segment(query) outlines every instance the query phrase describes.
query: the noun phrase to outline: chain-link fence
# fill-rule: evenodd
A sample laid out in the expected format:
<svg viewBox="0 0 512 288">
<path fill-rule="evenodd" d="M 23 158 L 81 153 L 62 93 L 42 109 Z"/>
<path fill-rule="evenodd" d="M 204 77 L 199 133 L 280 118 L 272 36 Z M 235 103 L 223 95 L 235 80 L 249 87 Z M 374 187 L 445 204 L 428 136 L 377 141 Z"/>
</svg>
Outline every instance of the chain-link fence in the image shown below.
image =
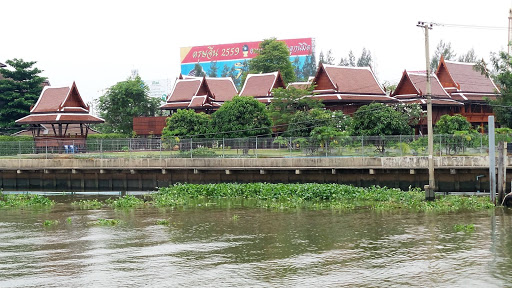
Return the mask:
<svg viewBox="0 0 512 288">
<path fill-rule="evenodd" d="M 179 138 L 171 139 L 145 138 L 119 139 L 87 139 L 86 144 L 74 145 L 72 141 L 63 147 L 45 146 L 40 143 L 36 146 L 33 141 L 0 141 L 0 157 L 7 158 L 45 158 L 60 157 L 93 158 L 208 158 L 216 157 L 229 158 L 237 158 L 246 157 L 250 158 L 293 157 L 371 157 L 427 156 L 427 136 L 410 136 L 397 135 L 395 136 L 352 136 L 313 138 L 294 138 L 283 137 L 269 138 L 265 137 L 212 139 L 193 139 Z M 434 152 L 435 156 L 454 155 L 484 155 L 488 153 L 488 135 L 480 134 L 465 134 L 461 135 L 434 135 Z M 512 142 L 512 135 L 496 135 L 496 144 L 500 141 Z"/>
</svg>

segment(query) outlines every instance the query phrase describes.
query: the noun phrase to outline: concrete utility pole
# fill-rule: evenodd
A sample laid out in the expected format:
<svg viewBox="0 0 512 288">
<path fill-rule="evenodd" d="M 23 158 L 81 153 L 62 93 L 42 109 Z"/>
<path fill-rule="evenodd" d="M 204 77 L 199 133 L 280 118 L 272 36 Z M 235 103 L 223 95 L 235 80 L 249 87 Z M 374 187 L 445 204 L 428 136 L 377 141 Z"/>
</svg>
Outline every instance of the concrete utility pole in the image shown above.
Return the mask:
<svg viewBox="0 0 512 288">
<path fill-rule="evenodd" d="M 417 26 L 423 28 L 425 33 L 425 46 L 426 68 L 427 85 L 426 89 L 427 107 L 427 122 L 428 144 L 428 162 L 429 180 L 429 184 L 425 186 L 425 200 L 434 200 L 435 196 L 434 192 L 435 188 L 434 165 L 433 154 L 433 136 L 432 111 L 431 88 L 431 73 L 430 66 L 429 43 L 429 36 L 428 31 L 434 27 L 432 26 L 436 23 L 419 21 Z"/>
<path fill-rule="evenodd" d="M 508 45 L 507 43 L 508 49 L 508 53 L 509 57 L 511 55 L 512 43 L 512 9 L 509 10 L 509 15 L 508 20 L 509 18 L 508 35 Z"/>
</svg>

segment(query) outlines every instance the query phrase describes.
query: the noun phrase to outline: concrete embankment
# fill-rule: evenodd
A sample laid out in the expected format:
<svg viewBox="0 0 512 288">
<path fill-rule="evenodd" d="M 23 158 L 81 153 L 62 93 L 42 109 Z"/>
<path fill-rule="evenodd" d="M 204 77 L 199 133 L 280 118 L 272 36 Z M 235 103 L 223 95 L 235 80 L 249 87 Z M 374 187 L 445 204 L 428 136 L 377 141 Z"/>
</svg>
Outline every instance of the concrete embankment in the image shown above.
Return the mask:
<svg viewBox="0 0 512 288">
<path fill-rule="evenodd" d="M 321 158 L 157 158 L 76 159 L 70 158 L 36 159 L 0 159 L 0 188 L 7 190 L 97 191 L 142 190 L 150 190 L 175 183 L 261 182 L 282 183 L 312 182 L 325 183 L 341 183 L 362 186 L 378 185 L 406 189 L 410 186 L 421 187 L 428 183 L 428 157 L 412 157 L 343 157 Z M 471 192 L 488 190 L 488 156 L 444 156 L 434 158 L 438 191 L 464 191 Z"/>
</svg>

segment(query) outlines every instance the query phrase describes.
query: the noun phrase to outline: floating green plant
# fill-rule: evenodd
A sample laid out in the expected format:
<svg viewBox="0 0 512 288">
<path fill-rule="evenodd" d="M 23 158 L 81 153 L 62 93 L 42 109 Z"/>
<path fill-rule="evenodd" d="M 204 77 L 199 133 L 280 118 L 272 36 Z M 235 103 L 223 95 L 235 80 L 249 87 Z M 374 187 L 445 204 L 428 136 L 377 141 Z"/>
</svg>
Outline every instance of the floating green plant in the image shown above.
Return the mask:
<svg viewBox="0 0 512 288">
<path fill-rule="evenodd" d="M 475 231 L 475 227 L 474 224 L 458 224 L 454 225 L 454 230 L 457 232 L 464 232 L 468 233 L 473 232 Z"/>
<path fill-rule="evenodd" d="M 104 204 L 96 199 L 91 199 L 93 200 L 85 200 L 75 201 L 70 204 L 73 206 L 78 207 L 81 209 L 87 210 L 96 209 L 100 209 L 103 205 Z"/>
<path fill-rule="evenodd" d="M 35 194 L 6 194 L 0 193 L 0 207 L 15 207 L 13 208 L 22 207 L 40 207 L 51 206 L 55 204 L 55 202 L 44 196 L 39 195 Z"/>
<path fill-rule="evenodd" d="M 230 218 L 234 221 L 237 221 L 239 218 L 240 217 L 236 214 L 235 214 Z"/>
<path fill-rule="evenodd" d="M 106 203 L 113 208 L 118 208 L 116 209 L 123 208 L 133 208 L 140 207 L 144 206 L 144 200 L 138 198 L 132 195 L 127 195 L 116 199 L 112 199 L 110 198 L 106 200 Z"/>
<path fill-rule="evenodd" d="M 94 225 L 105 226 L 115 226 L 121 223 L 121 220 L 117 219 L 103 219 L 101 218 L 99 219 L 93 223 Z"/>
<path fill-rule="evenodd" d="M 73 223 L 72 222 L 72 218 L 71 217 L 67 217 L 69 218 L 66 218 L 66 222 L 69 224 Z"/>
<path fill-rule="evenodd" d="M 440 195 L 433 201 L 425 201 L 424 192 L 419 189 L 412 189 L 408 191 L 384 187 L 374 186 L 365 188 L 336 184 L 319 184 L 315 183 L 293 184 L 249 183 L 245 184 L 229 183 L 221 183 L 217 184 L 176 184 L 159 190 L 159 192 L 153 195 L 153 203 L 158 207 L 185 206 L 203 199 L 207 203 L 219 199 L 250 199 L 255 201 L 256 205 L 260 207 L 280 209 L 297 208 L 350 210 L 359 209 L 370 209 L 379 211 L 398 210 L 396 209 L 426 212 L 435 212 L 444 213 L 462 211 L 473 211 L 491 209 L 495 206 L 486 197 L 470 196 Z"/>
<path fill-rule="evenodd" d="M 43 226 L 48 227 L 54 226 L 58 224 L 60 222 L 57 220 L 46 220 L 43 222 Z"/>
<path fill-rule="evenodd" d="M 157 225 L 161 225 L 168 226 L 170 223 L 170 221 L 166 219 L 162 219 L 164 220 L 157 220 L 156 223 Z"/>
</svg>

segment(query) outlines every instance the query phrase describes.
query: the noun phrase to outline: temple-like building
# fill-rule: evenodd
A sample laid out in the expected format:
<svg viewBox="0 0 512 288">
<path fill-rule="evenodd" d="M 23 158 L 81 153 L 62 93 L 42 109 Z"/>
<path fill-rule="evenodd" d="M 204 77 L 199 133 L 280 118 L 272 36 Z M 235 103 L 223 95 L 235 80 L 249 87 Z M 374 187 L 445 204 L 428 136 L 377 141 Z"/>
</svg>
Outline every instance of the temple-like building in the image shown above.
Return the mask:
<svg viewBox="0 0 512 288">
<path fill-rule="evenodd" d="M 312 97 L 320 100 L 324 103 L 326 108 L 332 110 L 339 110 L 348 115 L 352 115 L 358 109 L 362 106 L 376 102 L 389 104 L 390 103 L 399 103 L 396 99 L 386 95 L 383 89 L 377 80 L 372 70 L 368 67 L 353 67 L 328 65 L 320 63 L 313 82 L 316 86 Z"/>
<path fill-rule="evenodd" d="M 16 124 L 28 124 L 34 137 L 36 149 L 42 147 L 48 147 L 57 151 L 64 151 L 65 146 L 73 145 L 73 151 L 83 151 L 86 147 L 86 140 L 89 129 L 89 124 L 98 123 L 103 123 L 104 120 L 90 114 L 89 106 L 86 105 L 80 95 L 75 83 L 70 87 L 62 87 L 56 88 L 48 86 L 44 87 L 35 105 L 31 107 L 29 115 L 17 120 Z M 51 128 L 50 133 L 43 134 L 41 124 Z M 73 135 L 68 128 L 72 125 L 76 125 L 79 129 L 74 129 Z"/>
<path fill-rule="evenodd" d="M 426 71 L 412 72 L 404 71 L 400 81 L 392 95 L 402 103 L 407 104 L 418 104 L 426 111 L 427 100 L 426 98 L 427 76 Z M 431 75 L 431 91 L 433 123 L 435 123 L 439 120 L 441 116 L 447 114 L 451 115 L 459 113 L 463 103 L 453 100 L 451 97 L 442 86 L 436 75 Z M 426 119 L 422 119 L 415 128 L 417 133 L 427 133 L 427 124 Z"/>
<path fill-rule="evenodd" d="M 494 101 L 500 92 L 498 88 L 490 78 L 477 71 L 475 63 L 469 63 L 449 61 L 441 57 L 439 65 L 436 74 L 441 84 L 446 91 L 455 100 L 463 103 L 461 110 L 456 113 L 462 115 L 475 127 L 484 127 L 488 120 L 488 116 L 493 115 L 492 107 L 487 104 L 487 99 Z"/>
<path fill-rule="evenodd" d="M 230 77 L 220 78 L 194 77 L 183 77 L 181 74 L 176 81 L 170 94 L 165 103 L 159 108 L 162 110 L 168 110 L 172 113 L 180 109 L 194 109 L 195 111 L 209 113 L 221 106 L 224 102 L 232 99 L 237 93 L 236 87 Z"/>
<path fill-rule="evenodd" d="M 257 100 L 262 103 L 269 104 L 273 97 L 272 90 L 278 88 L 286 88 L 286 87 L 281 74 L 278 70 L 277 72 L 257 74 L 248 74 L 246 80 L 242 89 L 240 92 L 240 96 L 248 96 L 253 97 Z"/>
</svg>

